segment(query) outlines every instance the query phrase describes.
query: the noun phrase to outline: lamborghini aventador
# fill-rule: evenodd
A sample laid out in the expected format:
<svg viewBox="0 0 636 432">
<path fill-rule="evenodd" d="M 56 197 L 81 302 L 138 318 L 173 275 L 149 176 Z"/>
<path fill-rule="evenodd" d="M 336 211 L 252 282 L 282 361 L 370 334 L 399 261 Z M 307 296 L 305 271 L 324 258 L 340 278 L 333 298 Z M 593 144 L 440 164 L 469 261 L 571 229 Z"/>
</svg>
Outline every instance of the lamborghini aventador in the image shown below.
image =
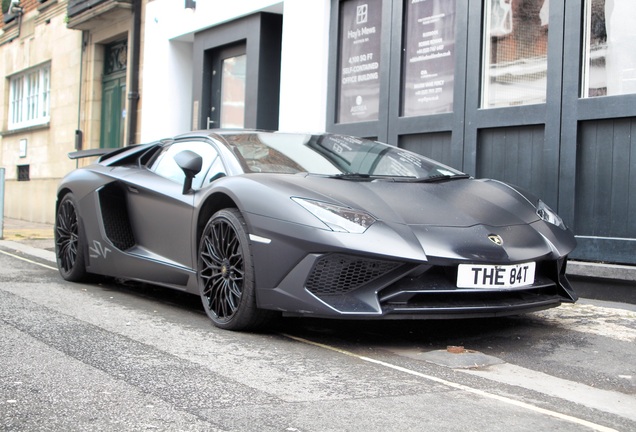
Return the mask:
<svg viewBox="0 0 636 432">
<path fill-rule="evenodd" d="M 81 282 L 98 275 L 159 285 L 199 295 L 207 314 L 217 327 L 235 330 L 263 327 L 275 316 L 304 316 L 347 319 L 454 318 L 500 316 L 544 309 L 577 299 L 565 275 L 567 256 L 576 246 L 573 234 L 554 211 L 531 193 L 496 180 L 476 178 L 410 151 L 371 140 L 332 134 L 298 134 L 235 130 L 215 130 L 190 133 L 163 140 L 111 150 L 89 150 L 70 153 L 70 158 L 100 156 L 94 163 L 70 172 L 62 181 L 57 193 L 55 227 L 56 258 L 63 279 Z"/>
</svg>

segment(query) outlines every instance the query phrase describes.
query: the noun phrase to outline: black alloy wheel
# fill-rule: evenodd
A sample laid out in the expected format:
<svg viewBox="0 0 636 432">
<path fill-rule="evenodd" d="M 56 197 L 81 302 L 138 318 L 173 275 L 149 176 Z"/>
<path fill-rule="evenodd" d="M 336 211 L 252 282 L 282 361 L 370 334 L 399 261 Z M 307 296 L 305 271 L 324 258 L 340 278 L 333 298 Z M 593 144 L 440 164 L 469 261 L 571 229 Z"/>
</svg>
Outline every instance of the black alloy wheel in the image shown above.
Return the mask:
<svg viewBox="0 0 636 432">
<path fill-rule="evenodd" d="M 224 209 L 214 214 L 207 224 L 201 237 L 198 256 L 198 280 L 203 305 L 207 314 L 217 327 L 230 330 L 245 330 L 259 327 L 265 324 L 271 316 L 271 312 L 257 309 L 254 289 L 254 273 L 245 220 L 237 209 Z"/>
<path fill-rule="evenodd" d="M 55 237 L 55 251 L 57 260 L 58 268 L 62 277 L 66 280 L 78 282 L 84 280 L 87 275 L 84 262 L 84 241 L 81 235 L 80 222 L 77 202 L 72 194 L 68 193 L 62 199 L 57 209 L 56 214 L 54 231 Z"/>
</svg>

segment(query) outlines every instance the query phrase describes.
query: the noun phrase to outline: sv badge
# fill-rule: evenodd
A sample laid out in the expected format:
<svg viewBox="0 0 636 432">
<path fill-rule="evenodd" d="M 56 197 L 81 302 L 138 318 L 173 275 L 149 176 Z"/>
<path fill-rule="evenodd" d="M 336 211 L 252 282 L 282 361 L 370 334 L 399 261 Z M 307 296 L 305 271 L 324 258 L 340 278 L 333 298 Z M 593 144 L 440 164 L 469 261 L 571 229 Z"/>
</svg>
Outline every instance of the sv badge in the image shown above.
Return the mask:
<svg viewBox="0 0 636 432">
<path fill-rule="evenodd" d="M 103 247 L 101 243 L 99 241 L 95 240 L 93 242 L 93 246 L 89 248 L 89 254 L 91 258 L 98 258 L 102 257 L 106 260 L 107 255 L 111 250 L 107 247 Z"/>
</svg>

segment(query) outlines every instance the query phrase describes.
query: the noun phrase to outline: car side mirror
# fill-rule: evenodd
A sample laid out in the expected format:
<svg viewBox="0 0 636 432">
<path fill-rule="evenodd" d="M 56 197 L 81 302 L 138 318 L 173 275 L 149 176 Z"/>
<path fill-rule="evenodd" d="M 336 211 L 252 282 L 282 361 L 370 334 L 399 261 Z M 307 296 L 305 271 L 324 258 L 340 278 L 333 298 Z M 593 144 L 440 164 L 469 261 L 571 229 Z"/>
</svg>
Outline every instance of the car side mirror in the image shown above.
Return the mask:
<svg viewBox="0 0 636 432">
<path fill-rule="evenodd" d="M 175 155 L 174 159 L 178 166 L 183 170 L 185 177 L 182 194 L 189 194 L 192 190 L 192 179 L 201 171 L 202 165 L 202 157 L 193 151 L 187 150 L 183 150 Z"/>
</svg>

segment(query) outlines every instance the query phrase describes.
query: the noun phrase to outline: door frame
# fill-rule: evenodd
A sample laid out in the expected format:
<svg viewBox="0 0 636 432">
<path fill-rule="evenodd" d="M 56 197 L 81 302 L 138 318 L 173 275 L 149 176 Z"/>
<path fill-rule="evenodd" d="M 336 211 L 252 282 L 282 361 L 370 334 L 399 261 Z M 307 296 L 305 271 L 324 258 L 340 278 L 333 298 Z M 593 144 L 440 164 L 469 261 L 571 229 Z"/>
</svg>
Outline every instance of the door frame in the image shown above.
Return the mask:
<svg viewBox="0 0 636 432">
<path fill-rule="evenodd" d="M 207 118 L 212 106 L 212 93 L 213 63 L 215 50 L 226 48 L 239 44 L 245 44 L 245 52 L 247 61 L 245 97 L 245 128 L 274 130 L 278 130 L 282 25 L 282 15 L 266 13 L 257 13 L 196 33 L 194 38 L 193 55 L 193 128 L 207 129 Z"/>
</svg>

